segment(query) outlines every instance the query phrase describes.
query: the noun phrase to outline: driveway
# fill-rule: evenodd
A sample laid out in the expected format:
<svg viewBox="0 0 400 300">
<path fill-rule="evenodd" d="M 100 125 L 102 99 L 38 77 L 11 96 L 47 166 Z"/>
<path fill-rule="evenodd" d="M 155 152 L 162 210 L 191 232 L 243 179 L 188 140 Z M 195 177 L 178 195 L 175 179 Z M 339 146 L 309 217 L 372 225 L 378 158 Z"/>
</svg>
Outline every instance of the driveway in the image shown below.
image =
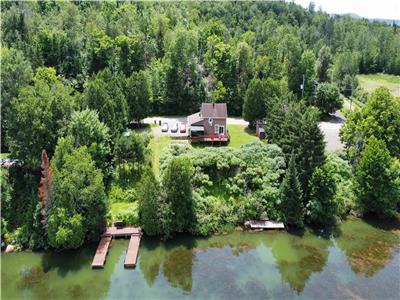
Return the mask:
<svg viewBox="0 0 400 300">
<path fill-rule="evenodd" d="M 340 114 L 335 114 L 330 117 L 327 121 L 320 122 L 319 125 L 324 134 L 325 139 L 326 143 L 326 151 L 333 151 L 343 149 L 344 145 L 340 142 L 339 131 L 345 119 Z M 166 117 L 158 116 L 145 118 L 143 123 L 152 124 L 158 124 L 161 120 L 161 124 L 165 122 L 168 123 L 169 129 L 168 133 L 161 132 L 161 126 L 154 127 L 152 128 L 154 136 L 167 135 L 176 138 L 183 138 L 187 136 L 187 132 L 185 133 L 171 133 L 170 130 L 174 123 L 180 123 L 187 123 L 187 116 L 170 116 Z M 240 125 L 247 126 L 248 122 L 240 118 L 227 118 L 227 124 Z"/>
<path fill-rule="evenodd" d="M 323 132 L 324 134 L 324 139 L 326 143 L 326 150 L 328 151 L 332 151 L 339 150 L 344 148 L 344 144 L 340 141 L 339 131 L 344 122 L 344 120 L 340 115 L 336 114 L 335 115 L 331 115 L 329 119 L 326 121 L 320 122 L 319 126 Z"/>
</svg>

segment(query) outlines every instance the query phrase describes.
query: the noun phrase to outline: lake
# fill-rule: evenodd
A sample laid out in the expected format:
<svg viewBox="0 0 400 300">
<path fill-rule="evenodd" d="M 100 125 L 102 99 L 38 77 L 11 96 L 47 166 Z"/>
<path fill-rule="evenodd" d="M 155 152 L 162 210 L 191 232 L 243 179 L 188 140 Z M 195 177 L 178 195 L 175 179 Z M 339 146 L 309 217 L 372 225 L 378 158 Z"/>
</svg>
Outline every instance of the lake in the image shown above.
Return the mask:
<svg viewBox="0 0 400 300">
<path fill-rule="evenodd" d="M 1 276 L 2 299 L 167 299 L 186 298 L 209 299 L 241 299 L 246 298 L 259 299 L 274 298 L 335 299 L 352 298 L 391 299 L 400 297 L 400 241 L 398 230 L 385 230 L 381 226 L 357 219 L 343 222 L 329 239 L 308 230 L 301 234 L 291 234 L 281 231 L 251 233 L 241 232 L 207 238 L 196 238 L 184 235 L 176 237 L 173 241 L 165 242 L 143 237 L 139 254 L 138 265 L 135 269 L 124 269 L 123 263 L 129 240 L 113 240 L 104 269 L 92 270 L 91 263 L 96 248 L 95 244 L 86 246 L 76 251 L 60 252 L 24 252 L 9 254 L 2 253 Z"/>
</svg>

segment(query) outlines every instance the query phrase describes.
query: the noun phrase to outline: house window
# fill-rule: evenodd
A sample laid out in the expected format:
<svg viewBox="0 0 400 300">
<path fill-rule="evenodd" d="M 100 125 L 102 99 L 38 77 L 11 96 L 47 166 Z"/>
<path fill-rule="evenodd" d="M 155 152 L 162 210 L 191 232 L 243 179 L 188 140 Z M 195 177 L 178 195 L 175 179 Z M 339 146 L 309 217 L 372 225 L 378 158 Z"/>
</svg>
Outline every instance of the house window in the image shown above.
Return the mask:
<svg viewBox="0 0 400 300">
<path fill-rule="evenodd" d="M 219 126 L 219 133 L 220 135 L 224 135 L 225 134 L 225 130 L 224 126 L 220 125 L 222 126 Z"/>
<path fill-rule="evenodd" d="M 215 125 L 214 134 L 219 134 L 219 125 L 217 124 Z"/>
</svg>

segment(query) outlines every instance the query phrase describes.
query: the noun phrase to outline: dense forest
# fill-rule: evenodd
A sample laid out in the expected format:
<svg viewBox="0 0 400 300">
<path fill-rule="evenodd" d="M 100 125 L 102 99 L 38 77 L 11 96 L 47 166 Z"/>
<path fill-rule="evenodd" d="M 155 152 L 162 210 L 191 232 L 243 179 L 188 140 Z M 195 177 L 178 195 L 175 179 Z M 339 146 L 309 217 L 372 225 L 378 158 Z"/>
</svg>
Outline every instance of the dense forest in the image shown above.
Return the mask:
<svg viewBox="0 0 400 300">
<path fill-rule="evenodd" d="M 22 166 L 2 171 L 2 231 L 21 245 L 34 247 L 77 248 L 85 241 L 96 239 L 109 218 L 110 198 L 139 199 L 138 210 L 123 217 L 127 222 L 143 226 L 146 233 L 168 237 L 183 231 L 206 235 L 251 218 L 267 216 L 301 228 L 305 223 L 330 225 L 354 209 L 391 217 L 398 210 L 400 162 L 400 105 L 400 101 L 383 88 L 368 96 L 358 85 L 356 74 L 379 73 L 400 75 L 400 30 L 397 26 L 344 16 L 330 16 L 311 5 L 307 10 L 298 5 L 279 1 L 267 2 L 128 2 L 120 1 L 88 2 L 71 1 L 9 2 L 1 1 L 1 38 L 1 149 L 22 162 Z M 230 116 L 242 116 L 253 126 L 255 120 L 266 119 L 267 142 L 245 145 L 239 149 L 221 148 L 213 150 L 172 147 L 162 158 L 160 180 L 152 173 L 149 145 L 151 137 L 145 134 L 122 135 L 130 122 L 137 122 L 150 115 L 184 115 L 198 110 L 201 102 L 226 102 Z M 327 155 L 318 121 L 342 107 L 343 97 L 356 98 L 366 106 L 350 114 L 342 131 L 342 138 L 346 145 L 346 153 Z"/>
</svg>

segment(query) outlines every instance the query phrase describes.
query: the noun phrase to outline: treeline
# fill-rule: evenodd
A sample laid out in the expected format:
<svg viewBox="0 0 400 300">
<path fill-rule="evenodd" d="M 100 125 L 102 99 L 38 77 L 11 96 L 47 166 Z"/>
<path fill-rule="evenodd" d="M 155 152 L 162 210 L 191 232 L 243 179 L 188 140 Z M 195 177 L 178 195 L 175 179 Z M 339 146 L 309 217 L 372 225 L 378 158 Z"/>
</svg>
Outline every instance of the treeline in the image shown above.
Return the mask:
<svg viewBox="0 0 400 300">
<path fill-rule="evenodd" d="M 139 2 L 129 3 L 116 1 L 98 2 L 68 2 L 42 1 L 37 2 L 2 2 L 2 44 L 11 57 L 7 59 L 4 52 L 2 69 L 12 71 L 3 73 L 3 102 L 5 106 L 17 95 L 20 87 L 32 82 L 32 73 L 39 67 L 53 67 L 62 78 L 64 83 L 79 92 L 84 92 L 95 75 L 100 71 L 108 68 L 113 76 L 144 77 L 150 89 L 151 109 L 152 114 L 171 114 L 193 112 L 204 101 L 228 102 L 230 115 L 241 115 L 245 93 L 252 78 L 279 80 L 298 96 L 302 95 L 300 88 L 304 74 L 305 94 L 312 92 L 314 78 L 320 81 L 335 80 L 346 95 L 355 85 L 354 74 L 381 72 L 400 75 L 400 36 L 397 27 L 343 16 L 332 16 L 314 9 L 312 5 L 307 10 L 293 3 L 274 2 L 157 3 Z M 137 84 L 126 86 L 122 79 L 117 81 L 123 90 L 137 88 Z M 318 71 L 315 77 L 311 72 L 315 65 Z M 147 87 L 139 86 L 148 93 Z M 140 114 L 131 118 L 141 118 Z"/>
<path fill-rule="evenodd" d="M 2 122 L 2 150 L 9 150 L 11 157 L 22 161 L 23 167 L 2 171 L 2 234 L 8 231 L 21 245 L 34 247 L 76 248 L 88 240 L 96 239 L 110 218 L 108 197 L 139 199 L 139 213 L 126 216 L 132 224 L 143 224 L 148 233 L 169 236 L 179 231 L 207 234 L 241 222 L 244 218 L 269 216 L 299 227 L 305 222 L 326 223 L 354 206 L 345 204 L 344 196 L 339 200 L 330 176 L 336 176 L 335 183 L 344 185 L 342 190 L 353 190 L 341 177 L 357 182 L 356 198 L 365 212 L 371 211 L 383 215 L 394 215 L 398 201 L 399 112 L 398 101 L 384 89 L 370 96 L 364 108 L 350 115 L 343 132 L 348 154 L 343 160 L 333 159 L 341 168 L 327 164 L 322 133 L 318 126 L 320 115 L 334 112 L 341 104 L 340 93 L 346 95 L 357 86 L 356 73 L 379 71 L 399 74 L 399 34 L 396 27 L 343 17 L 331 17 L 310 7 L 306 10 L 292 3 L 274 2 L 174 3 L 68 2 L 2 2 L 1 56 Z M 230 115 L 243 115 L 253 125 L 255 120 L 265 119 L 269 142 L 280 146 L 248 146 L 235 153 L 222 149 L 221 159 L 197 150 L 192 156 L 173 159 L 162 166 L 161 181 L 156 181 L 149 170 L 148 137 L 124 132 L 129 121 L 138 121 L 150 114 L 182 114 L 196 110 L 203 101 L 227 102 Z M 225 202 L 213 200 L 217 193 L 231 195 Z M 391 189 L 390 193 L 370 188 L 378 183 Z M 160 220 L 154 227 L 145 224 L 148 220 Z M 271 153 L 281 160 L 273 167 Z M 137 189 L 132 189 L 132 181 L 141 181 Z M 254 162 L 258 151 L 266 156 Z"/>
</svg>

